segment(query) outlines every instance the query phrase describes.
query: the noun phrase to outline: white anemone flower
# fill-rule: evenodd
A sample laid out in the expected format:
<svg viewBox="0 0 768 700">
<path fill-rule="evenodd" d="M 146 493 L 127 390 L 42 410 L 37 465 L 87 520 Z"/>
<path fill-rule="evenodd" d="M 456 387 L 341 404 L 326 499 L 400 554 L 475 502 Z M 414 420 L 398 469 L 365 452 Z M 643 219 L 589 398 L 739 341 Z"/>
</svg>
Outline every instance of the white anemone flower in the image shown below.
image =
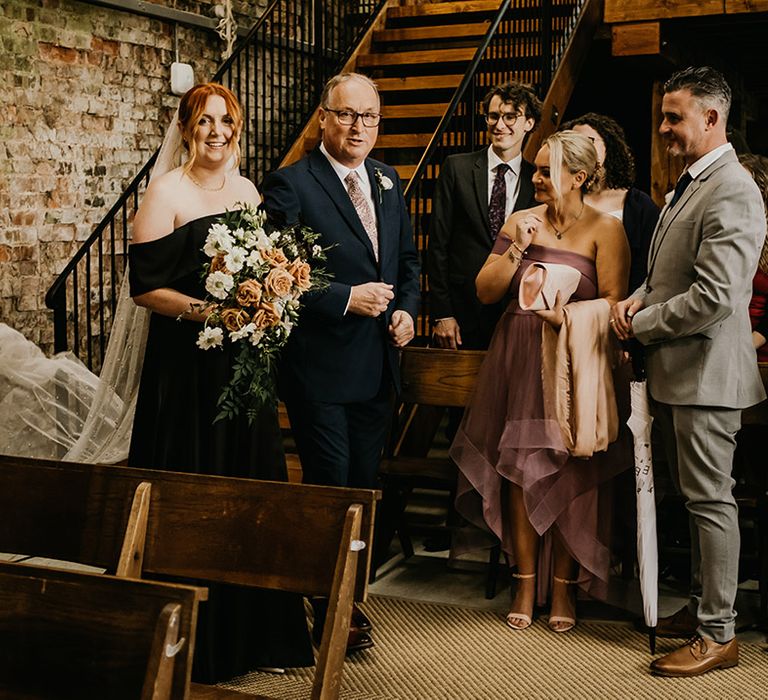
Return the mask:
<svg viewBox="0 0 768 700">
<path fill-rule="evenodd" d="M 224 224 L 216 223 L 211 226 L 205 243 L 204 250 L 205 254 L 209 257 L 214 257 L 218 254 L 223 252 L 225 253 L 231 250 L 235 242 L 228 227 Z"/>
<path fill-rule="evenodd" d="M 233 273 L 239 272 L 242 268 L 245 262 L 247 256 L 247 252 L 244 248 L 236 246 L 231 249 L 225 256 L 224 263 L 227 269 Z"/>
<path fill-rule="evenodd" d="M 215 298 L 220 299 L 225 299 L 234 285 L 233 277 L 221 271 L 216 271 L 208 276 L 205 283 L 206 291 Z"/>
<path fill-rule="evenodd" d="M 215 347 L 221 346 L 223 341 L 223 330 L 220 328 L 212 328 L 207 326 L 198 334 L 197 346 L 204 350 L 205 350 Z"/>
<path fill-rule="evenodd" d="M 259 266 L 264 263 L 262 256 L 258 250 L 252 250 L 245 260 L 246 265 L 251 268 L 255 268 Z"/>
<path fill-rule="evenodd" d="M 257 329 L 254 323 L 248 323 L 236 331 L 231 332 L 229 336 L 231 341 L 238 341 L 244 338 L 249 335 Z"/>
</svg>

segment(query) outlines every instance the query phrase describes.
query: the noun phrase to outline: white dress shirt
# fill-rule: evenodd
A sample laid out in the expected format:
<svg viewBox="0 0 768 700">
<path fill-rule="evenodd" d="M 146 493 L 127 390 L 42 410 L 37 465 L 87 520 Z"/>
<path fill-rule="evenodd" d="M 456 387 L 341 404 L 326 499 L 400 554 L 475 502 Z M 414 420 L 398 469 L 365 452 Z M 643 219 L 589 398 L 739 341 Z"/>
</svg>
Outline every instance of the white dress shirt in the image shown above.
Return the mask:
<svg viewBox="0 0 768 700">
<path fill-rule="evenodd" d="M 518 154 L 516 157 L 506 163 L 510 169 L 505 173 L 506 187 L 506 193 L 505 220 L 511 215 L 520 189 L 520 178 L 522 159 L 522 155 Z M 496 167 L 505 162 L 496 154 L 491 146 L 488 150 L 488 203 L 489 205 L 496 174 Z"/>
</svg>

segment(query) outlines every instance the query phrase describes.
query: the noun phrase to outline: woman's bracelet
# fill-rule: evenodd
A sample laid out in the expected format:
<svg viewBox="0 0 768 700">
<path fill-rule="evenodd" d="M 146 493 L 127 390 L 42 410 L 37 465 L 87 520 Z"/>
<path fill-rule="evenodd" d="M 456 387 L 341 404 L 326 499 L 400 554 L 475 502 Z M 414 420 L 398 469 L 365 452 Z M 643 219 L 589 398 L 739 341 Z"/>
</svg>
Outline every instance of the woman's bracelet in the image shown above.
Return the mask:
<svg viewBox="0 0 768 700">
<path fill-rule="evenodd" d="M 525 250 L 521 249 L 517 244 L 516 241 L 512 241 L 507 253 L 509 259 L 516 263 L 520 264 L 523 258 L 526 254 Z M 514 254 L 513 248 L 519 252 L 519 257 Z"/>
</svg>

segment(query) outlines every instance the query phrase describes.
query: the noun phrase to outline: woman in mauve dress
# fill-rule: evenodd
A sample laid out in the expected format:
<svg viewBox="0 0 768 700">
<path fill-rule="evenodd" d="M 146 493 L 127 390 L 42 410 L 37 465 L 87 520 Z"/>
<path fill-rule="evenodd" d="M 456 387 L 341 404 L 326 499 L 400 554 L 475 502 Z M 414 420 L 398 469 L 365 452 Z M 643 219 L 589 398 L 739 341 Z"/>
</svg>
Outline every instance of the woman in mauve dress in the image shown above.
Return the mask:
<svg viewBox="0 0 768 700">
<path fill-rule="evenodd" d="M 539 206 L 510 215 L 475 283 L 482 303 L 494 303 L 511 291 L 514 298 L 500 320 L 478 377 L 475 393 L 449 452 L 460 469 L 456 508 L 469 521 L 496 534 L 515 568 L 516 590 L 506 622 L 511 629 L 522 630 L 531 624 L 535 603 L 543 604 L 551 594 L 549 626 L 553 632 L 566 632 L 575 625 L 576 586 L 595 597 L 606 596 L 609 565 L 607 502 L 602 492 L 613 476 L 632 462 L 605 441 L 588 458 L 573 456 L 561 423 L 547 408 L 553 398 L 543 389 L 543 337 L 560 333 L 576 315 L 576 305 L 595 319 L 596 335 L 606 341 L 610 305 L 626 296 L 630 249 L 620 221 L 585 204 L 584 196 L 597 180 L 597 154 L 590 139 L 573 131 L 561 131 L 547 138 L 536 156 L 533 181 Z M 535 262 L 569 265 L 582 273 L 576 291 L 564 305 L 559 297 L 553 308 L 540 311 L 522 311 L 517 300 L 519 282 L 526 269 Z M 593 383 L 612 397 L 611 376 Z M 618 427 L 613 403 L 614 436 Z M 586 348 L 587 357 L 596 353 L 590 346 Z"/>
</svg>

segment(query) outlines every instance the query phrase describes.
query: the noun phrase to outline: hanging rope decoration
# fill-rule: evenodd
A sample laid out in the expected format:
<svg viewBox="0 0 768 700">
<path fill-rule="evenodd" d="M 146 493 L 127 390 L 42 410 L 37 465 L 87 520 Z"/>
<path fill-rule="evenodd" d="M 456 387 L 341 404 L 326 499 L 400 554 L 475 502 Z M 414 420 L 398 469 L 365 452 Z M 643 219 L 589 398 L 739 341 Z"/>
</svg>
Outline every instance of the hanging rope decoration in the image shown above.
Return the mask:
<svg viewBox="0 0 768 700">
<path fill-rule="evenodd" d="M 225 41 L 226 46 L 222 53 L 222 58 L 227 59 L 232 53 L 233 48 L 237 35 L 237 25 L 233 16 L 231 0 L 223 0 L 222 4 L 215 6 L 215 15 L 220 18 L 216 30 L 221 39 Z"/>
</svg>

